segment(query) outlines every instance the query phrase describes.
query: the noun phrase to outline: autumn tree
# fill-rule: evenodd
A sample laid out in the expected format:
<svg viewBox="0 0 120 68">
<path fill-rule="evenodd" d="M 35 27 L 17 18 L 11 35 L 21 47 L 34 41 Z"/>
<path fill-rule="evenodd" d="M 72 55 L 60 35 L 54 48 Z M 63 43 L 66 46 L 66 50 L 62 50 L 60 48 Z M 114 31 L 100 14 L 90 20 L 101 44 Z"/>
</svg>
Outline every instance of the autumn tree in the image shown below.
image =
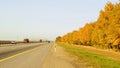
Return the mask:
<svg viewBox="0 0 120 68">
<path fill-rule="evenodd" d="M 58 36 L 55 41 L 58 42 L 62 41 L 61 40 L 61 36 Z"/>
<path fill-rule="evenodd" d="M 71 44 L 86 45 L 88 45 L 102 48 L 106 48 L 113 49 L 117 51 L 120 50 L 120 2 L 115 4 L 113 4 L 110 2 L 108 2 L 105 6 L 103 10 L 100 11 L 100 14 L 97 20 L 97 21 L 90 23 L 87 24 L 83 27 L 76 31 L 75 31 L 68 33 L 65 35 L 59 38 L 58 36 L 57 39 L 61 39 L 57 41 L 59 41 Z"/>
</svg>

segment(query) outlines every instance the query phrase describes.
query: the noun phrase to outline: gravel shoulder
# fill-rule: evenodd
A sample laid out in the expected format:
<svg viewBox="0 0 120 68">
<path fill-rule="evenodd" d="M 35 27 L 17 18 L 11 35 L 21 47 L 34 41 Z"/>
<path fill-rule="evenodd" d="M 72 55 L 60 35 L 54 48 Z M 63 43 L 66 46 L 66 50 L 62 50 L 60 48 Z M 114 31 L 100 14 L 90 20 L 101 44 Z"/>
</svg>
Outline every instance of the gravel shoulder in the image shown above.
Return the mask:
<svg viewBox="0 0 120 68">
<path fill-rule="evenodd" d="M 53 46 L 50 51 L 50 52 L 46 58 L 43 63 L 42 68 L 86 68 L 84 65 L 84 64 L 77 62 L 78 57 L 77 59 L 77 57 L 70 54 L 64 50 L 65 49 L 61 47 L 56 45 L 57 44 L 53 45 Z M 55 50 L 55 48 L 56 48 L 56 49 Z"/>
</svg>

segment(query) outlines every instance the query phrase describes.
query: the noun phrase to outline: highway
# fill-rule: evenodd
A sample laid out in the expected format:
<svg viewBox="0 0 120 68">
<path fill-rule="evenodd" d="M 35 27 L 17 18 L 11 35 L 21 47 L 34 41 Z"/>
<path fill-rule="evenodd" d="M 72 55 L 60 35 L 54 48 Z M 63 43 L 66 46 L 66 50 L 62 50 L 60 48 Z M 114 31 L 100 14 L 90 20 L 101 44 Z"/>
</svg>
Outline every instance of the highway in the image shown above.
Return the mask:
<svg viewBox="0 0 120 68">
<path fill-rule="evenodd" d="M 44 60 L 50 51 L 51 47 L 52 47 L 53 43 L 32 43 L 30 44 L 18 44 L 14 45 L 16 44 L 5 46 L 0 46 L 0 68 L 40 68 Z"/>
<path fill-rule="evenodd" d="M 0 68 L 86 68 L 85 66 L 80 64 L 77 61 L 76 63 L 77 59 L 77 58 L 74 57 L 76 56 L 71 56 L 68 52 L 64 50 L 65 49 L 61 47 L 56 45 L 55 43 L 29 43 L 27 44 L 18 44 L 4 45 L 0 46 Z"/>
</svg>

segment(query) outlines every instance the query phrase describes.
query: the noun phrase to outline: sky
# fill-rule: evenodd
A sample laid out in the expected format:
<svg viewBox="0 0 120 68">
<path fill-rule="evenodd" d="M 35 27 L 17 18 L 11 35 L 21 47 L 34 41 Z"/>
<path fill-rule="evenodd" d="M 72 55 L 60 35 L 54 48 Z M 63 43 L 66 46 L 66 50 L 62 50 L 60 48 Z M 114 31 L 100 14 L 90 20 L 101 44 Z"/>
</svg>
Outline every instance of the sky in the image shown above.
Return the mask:
<svg viewBox="0 0 120 68">
<path fill-rule="evenodd" d="M 117 0 L 0 0 L 0 40 L 23 40 L 24 38 L 28 38 L 31 40 L 37 40 L 41 39 L 50 40 L 56 40 L 54 39 L 58 36 L 62 36 L 65 34 L 74 30 L 77 30 L 82 27 L 87 23 L 96 21 L 99 15 L 99 11 L 104 8 L 105 4 L 109 1 L 113 3 L 115 3 L 119 1 Z"/>
</svg>

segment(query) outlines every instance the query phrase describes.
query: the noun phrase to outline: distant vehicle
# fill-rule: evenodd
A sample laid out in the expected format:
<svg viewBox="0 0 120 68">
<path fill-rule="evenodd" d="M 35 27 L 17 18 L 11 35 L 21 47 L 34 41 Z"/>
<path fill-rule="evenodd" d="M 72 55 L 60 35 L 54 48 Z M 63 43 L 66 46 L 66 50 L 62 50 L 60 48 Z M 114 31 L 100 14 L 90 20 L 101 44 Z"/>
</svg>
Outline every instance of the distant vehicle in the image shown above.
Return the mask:
<svg viewBox="0 0 120 68">
<path fill-rule="evenodd" d="M 29 43 L 29 39 L 27 37 L 25 40 L 24 38 L 24 43 Z"/>
<path fill-rule="evenodd" d="M 42 38 L 41 40 L 40 38 L 39 42 L 43 42 Z"/>
<path fill-rule="evenodd" d="M 11 41 L 11 44 L 16 44 L 16 42 L 15 41 Z"/>
</svg>

